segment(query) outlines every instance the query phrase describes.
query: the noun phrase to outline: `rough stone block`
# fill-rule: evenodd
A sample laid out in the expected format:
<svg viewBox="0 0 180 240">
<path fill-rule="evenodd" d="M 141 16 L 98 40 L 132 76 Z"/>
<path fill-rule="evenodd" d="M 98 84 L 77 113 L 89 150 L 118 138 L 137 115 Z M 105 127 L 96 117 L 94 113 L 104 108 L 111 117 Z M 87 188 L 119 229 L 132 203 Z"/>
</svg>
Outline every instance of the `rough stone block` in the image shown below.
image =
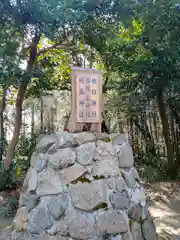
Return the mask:
<svg viewBox="0 0 180 240">
<path fill-rule="evenodd" d="M 28 212 L 29 212 L 34 208 L 35 208 L 37 204 L 39 199 L 37 195 L 34 193 L 35 194 L 29 193 L 25 194 L 27 195 L 23 195 L 19 204 L 20 204 L 20 207 L 24 206 L 26 207 Z"/>
<path fill-rule="evenodd" d="M 133 167 L 134 168 L 122 169 L 121 170 L 122 174 L 126 182 L 127 186 L 127 187 L 132 188 L 134 187 L 137 181 L 139 181 L 139 175 L 136 169 Z"/>
<path fill-rule="evenodd" d="M 79 162 L 80 164 L 85 166 L 90 165 L 93 163 L 93 159 L 95 154 L 96 147 L 94 142 L 89 142 L 91 143 L 87 143 L 80 146 L 76 148 L 77 160 L 78 164 Z"/>
<path fill-rule="evenodd" d="M 85 239 L 92 239 L 96 236 L 95 221 L 92 215 L 91 217 L 89 214 L 78 211 L 70 210 L 69 214 L 68 215 L 68 230 L 69 234 L 72 238 L 84 240 Z"/>
<path fill-rule="evenodd" d="M 47 156 L 45 156 L 45 155 L 41 153 L 41 154 L 38 155 L 36 161 L 35 165 L 36 167 L 37 172 L 41 172 L 46 166 L 47 162 Z"/>
<path fill-rule="evenodd" d="M 157 238 L 155 226 L 153 222 L 151 217 L 149 215 L 148 219 L 145 220 L 142 225 L 142 230 L 143 238 L 147 240 L 157 240 Z"/>
<path fill-rule="evenodd" d="M 79 144 L 79 145 L 89 142 L 96 141 L 96 137 L 93 133 L 81 132 L 83 133 L 74 134 L 75 141 L 76 140 Z"/>
<path fill-rule="evenodd" d="M 49 162 L 52 167 L 52 168 L 57 169 L 62 169 L 70 166 L 74 164 L 76 159 L 76 153 L 70 148 L 63 148 L 65 149 L 61 149 L 56 152 L 52 155 L 50 155 L 48 156 Z"/>
<path fill-rule="evenodd" d="M 128 193 L 126 190 L 121 190 L 123 191 L 118 192 L 120 191 L 115 191 L 110 194 L 109 198 L 112 205 L 114 207 L 117 209 L 121 210 L 128 209 L 130 205 L 130 201 Z"/>
<path fill-rule="evenodd" d="M 61 169 L 59 173 L 62 180 L 63 179 L 64 182 L 68 184 L 69 183 L 75 180 L 80 177 L 87 172 L 87 169 L 85 168 L 81 165 L 77 163 L 76 163 L 72 166 L 67 168 Z"/>
<path fill-rule="evenodd" d="M 64 148 L 68 148 L 75 147 L 79 145 L 74 137 L 74 134 L 69 132 L 63 132 L 59 133 L 55 135 L 57 143 L 56 141 L 56 148 L 59 149 Z"/>
<path fill-rule="evenodd" d="M 31 156 L 30 162 L 30 166 L 33 168 L 35 166 L 36 160 L 38 156 L 38 153 L 37 152 L 33 152 Z"/>
<path fill-rule="evenodd" d="M 46 153 L 49 148 L 56 142 L 56 138 L 55 135 L 47 135 L 43 137 L 37 144 L 35 149 L 37 149 L 35 150 L 42 153 Z"/>
<path fill-rule="evenodd" d="M 105 142 L 101 140 L 98 140 L 96 144 L 96 152 L 94 158 L 97 161 L 106 159 L 110 159 L 112 156 L 116 156 L 116 152 L 112 144 L 112 142 Z"/>
<path fill-rule="evenodd" d="M 43 232 L 45 230 L 49 228 L 53 225 L 53 221 L 52 221 L 50 213 L 48 208 L 49 198 L 48 197 L 41 200 L 40 204 L 29 213 L 28 218 L 28 231 L 32 234 L 39 234 Z"/>
<path fill-rule="evenodd" d="M 144 238 L 142 236 L 141 227 L 139 223 L 138 222 L 134 222 L 130 225 L 132 226 L 130 227 L 133 238 L 133 240 L 144 240 Z"/>
<path fill-rule="evenodd" d="M 128 231 L 128 227 L 127 223 L 123 214 L 112 209 L 109 209 L 109 210 L 99 213 L 96 218 L 96 223 L 98 231 L 101 235 L 104 234 L 116 234 L 126 232 Z"/>
<path fill-rule="evenodd" d="M 89 183 L 83 183 L 71 184 L 70 186 L 70 190 L 73 203 L 74 206 L 79 209 L 86 211 L 91 211 L 99 207 L 100 208 L 102 204 L 105 204 L 105 206 L 108 202 L 107 195 L 107 186 L 105 182 L 106 181 L 100 180 Z"/>
<path fill-rule="evenodd" d="M 28 192 L 34 192 L 36 190 L 37 186 L 38 178 L 38 174 L 35 168 L 31 168 L 30 173 L 29 181 L 28 186 Z"/>
<path fill-rule="evenodd" d="M 26 208 L 27 207 L 21 207 L 23 208 L 19 208 L 17 212 L 16 216 L 13 222 L 14 226 L 16 231 L 19 232 L 23 230 L 26 230 L 27 228 L 28 212 Z"/>
<path fill-rule="evenodd" d="M 60 235 L 52 236 L 51 236 L 46 233 L 42 233 L 44 234 L 41 234 L 37 240 L 72 240 L 72 239 L 68 237 L 64 237 Z"/>
<path fill-rule="evenodd" d="M 116 176 L 120 175 L 120 171 L 118 167 L 118 161 L 116 157 L 113 157 L 108 159 L 106 158 L 103 160 L 96 161 L 93 163 L 93 167 L 92 172 L 93 176 L 98 176 L 98 177 L 102 176 L 108 178 L 106 177 Z"/>
<path fill-rule="evenodd" d="M 120 134 L 111 134 L 110 137 L 114 146 L 117 145 L 122 145 L 127 142 L 127 141 L 124 135 Z"/>
<path fill-rule="evenodd" d="M 128 215 L 130 219 L 134 219 L 138 221 L 140 221 L 142 217 L 142 207 L 138 204 L 133 204 L 129 207 L 128 211 Z"/>
<path fill-rule="evenodd" d="M 57 196 L 52 197 L 49 202 L 48 205 L 49 212 L 52 217 L 56 220 L 59 219 L 60 216 L 64 213 L 67 208 L 69 204 L 69 196 L 67 192 L 64 192 L 62 193 Z"/>
<path fill-rule="evenodd" d="M 119 167 L 122 168 L 132 167 L 134 163 L 134 159 L 132 149 L 132 147 L 126 143 L 124 143 L 124 144 L 120 146 L 118 154 L 119 163 Z"/>
<path fill-rule="evenodd" d="M 146 196 L 143 188 L 141 187 L 137 187 L 133 189 L 132 188 L 131 194 L 132 192 L 131 199 L 132 203 L 140 204 L 143 208 L 146 204 Z"/>
<path fill-rule="evenodd" d="M 49 166 L 48 168 L 43 170 L 43 171 L 39 173 L 38 184 L 36 192 L 38 197 L 42 196 L 58 194 L 64 191 L 64 187 L 61 181 L 58 173 L 51 168 Z"/>
<path fill-rule="evenodd" d="M 118 234 L 118 235 L 115 236 L 110 239 L 112 240 L 122 240 L 122 236 Z"/>
</svg>

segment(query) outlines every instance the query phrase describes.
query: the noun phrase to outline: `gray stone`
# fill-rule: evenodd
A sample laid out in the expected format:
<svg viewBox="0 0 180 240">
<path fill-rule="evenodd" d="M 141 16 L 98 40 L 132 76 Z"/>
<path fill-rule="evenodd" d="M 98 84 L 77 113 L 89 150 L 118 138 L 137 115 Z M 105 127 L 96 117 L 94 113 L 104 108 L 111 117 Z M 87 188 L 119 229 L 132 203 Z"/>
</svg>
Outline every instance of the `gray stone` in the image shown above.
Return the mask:
<svg viewBox="0 0 180 240">
<path fill-rule="evenodd" d="M 60 194 L 60 195 L 52 197 L 50 200 L 48 205 L 49 211 L 51 215 L 55 220 L 59 219 L 60 216 L 64 213 L 67 208 L 69 204 L 69 196 L 67 192 L 64 192 Z"/>
<path fill-rule="evenodd" d="M 94 158 L 94 160 L 99 161 L 99 160 L 110 159 L 113 157 L 111 156 L 116 156 L 116 153 L 114 148 L 112 144 L 112 142 L 106 142 L 99 140 L 98 140 L 96 144 L 97 148 L 96 146 L 96 152 Z"/>
<path fill-rule="evenodd" d="M 48 235 L 50 234 L 44 233 L 40 235 L 38 239 L 39 240 L 73 240 L 71 238 L 65 237 L 59 235 L 53 236 Z"/>
<path fill-rule="evenodd" d="M 143 208 L 146 204 L 146 197 L 145 192 L 143 187 L 139 186 L 138 187 L 134 187 L 131 192 L 131 201 L 136 204 L 140 204 Z"/>
<path fill-rule="evenodd" d="M 27 232 L 17 232 L 14 230 L 11 235 L 11 240 L 28 240 L 29 237 Z"/>
<path fill-rule="evenodd" d="M 121 145 L 119 149 L 118 155 L 119 163 L 119 167 L 121 168 L 132 167 L 134 163 L 134 159 L 132 149 L 132 147 L 126 143 L 125 143 Z"/>
<path fill-rule="evenodd" d="M 144 205 L 146 206 L 142 206 L 142 220 L 144 220 L 148 218 L 149 213 L 148 208 L 148 204 Z"/>
<path fill-rule="evenodd" d="M 25 199 L 28 192 L 28 189 L 29 181 L 31 173 L 31 169 L 30 167 L 27 173 L 22 187 L 19 201 L 19 206 L 22 207 L 20 206 L 25 206 L 25 202 L 26 204 Z"/>
<path fill-rule="evenodd" d="M 82 239 L 80 240 L 88 239 L 92 239 L 96 236 L 95 221 L 93 217 L 86 213 L 81 212 L 72 210 L 70 210 L 68 217 L 68 232 L 70 236 L 74 239 Z"/>
<path fill-rule="evenodd" d="M 130 231 L 127 232 L 123 234 L 122 235 L 122 240 L 133 240 L 133 239 L 132 235 Z"/>
<path fill-rule="evenodd" d="M 120 192 L 123 190 L 128 190 L 128 189 L 125 182 L 124 178 L 120 176 L 114 176 L 116 177 L 111 177 L 107 179 L 108 183 L 108 188 L 112 190 L 116 190 Z M 121 173 L 118 174 L 121 175 Z"/>
<path fill-rule="evenodd" d="M 10 227 L 6 227 L 0 230 L 0 240 L 11 240 L 11 235 L 13 230 L 13 226 L 8 226 Z"/>
<path fill-rule="evenodd" d="M 79 162 L 80 164 L 85 166 L 90 165 L 93 163 L 93 159 L 95 154 L 96 147 L 94 142 L 89 142 L 91 143 L 87 143 L 80 146 L 76 148 L 77 160 L 78 164 Z"/>
<path fill-rule="evenodd" d="M 104 132 L 100 133 L 96 132 L 95 135 L 97 140 L 101 140 L 107 142 L 111 142 L 111 139 L 109 134 L 107 133 L 102 133 Z"/>
<path fill-rule="evenodd" d="M 110 137 L 112 141 L 113 145 L 122 145 L 127 142 L 127 141 L 124 135 L 120 134 L 111 134 Z"/>
<path fill-rule="evenodd" d="M 123 177 L 119 176 L 121 177 L 116 178 L 116 187 L 117 191 L 122 191 L 124 188 L 126 191 L 127 188 L 126 183 Z"/>
<path fill-rule="evenodd" d="M 38 203 L 39 199 L 37 195 L 35 194 L 28 194 L 26 203 L 26 207 L 29 213 L 33 208 L 35 208 Z"/>
<path fill-rule="evenodd" d="M 136 169 L 133 167 L 134 168 L 126 169 L 121 170 L 123 176 L 126 182 L 127 186 L 127 187 L 132 188 L 134 187 L 137 181 L 139 181 L 139 175 Z"/>
<path fill-rule="evenodd" d="M 22 206 L 26 206 L 26 207 L 29 213 L 33 208 L 35 208 L 37 204 L 39 199 L 37 195 L 36 194 L 28 193 L 26 194 L 28 195 L 23 196 L 23 200 L 21 200 L 20 208 Z"/>
<path fill-rule="evenodd" d="M 24 231 L 28 230 L 27 229 L 27 228 L 28 212 L 26 207 L 23 207 L 19 208 L 16 214 L 15 218 L 13 222 L 14 227 L 17 232 Z"/>
<path fill-rule="evenodd" d="M 68 235 L 68 220 L 66 214 L 65 216 L 61 216 L 61 217 L 58 221 L 54 221 L 54 223 L 58 234 L 59 233 L 61 235 L 66 236 L 64 235 Z"/>
<path fill-rule="evenodd" d="M 116 191 L 111 193 L 109 197 L 110 199 L 110 201 L 113 207 L 114 207 L 121 210 L 128 209 L 130 205 L 130 201 L 129 199 L 128 192 L 125 190 L 120 191 L 122 192 Z"/>
<path fill-rule="evenodd" d="M 41 172 L 45 167 L 47 162 L 47 157 L 43 154 L 39 154 L 38 158 L 37 156 L 36 164 L 35 162 L 37 172 Z"/>
<path fill-rule="evenodd" d="M 103 180 L 99 180 L 91 183 L 83 183 L 71 184 L 70 187 L 71 195 L 73 203 L 74 206 L 79 209 L 86 211 L 91 211 L 97 208 L 103 204 L 104 205 L 102 206 L 107 205 L 108 201 L 107 196 L 107 186 L 105 181 Z"/>
<path fill-rule="evenodd" d="M 103 176 L 107 178 L 108 177 L 112 176 L 116 176 L 120 175 L 120 171 L 118 167 L 118 162 L 116 157 L 112 157 L 108 159 L 105 158 L 104 160 L 96 161 L 93 163 L 93 168 L 92 172 L 93 176 L 99 176 L 97 177 Z"/>
<path fill-rule="evenodd" d="M 131 227 L 130 225 L 132 236 L 133 236 L 133 240 L 144 240 L 142 236 L 141 227 L 139 223 L 137 222 L 132 222 Z"/>
<path fill-rule="evenodd" d="M 49 155 L 49 162 L 52 167 L 56 169 L 62 169 L 70 166 L 74 164 L 76 159 L 76 153 L 70 148 L 59 149 L 56 153 L 52 154 L 54 155 Z"/>
<path fill-rule="evenodd" d="M 39 174 L 38 184 L 36 192 L 39 198 L 41 196 L 51 195 L 55 195 L 60 193 L 64 191 L 64 187 L 60 179 L 60 177 L 58 173 L 51 168 L 49 167 L 46 168 L 48 169 L 45 169 L 41 172 Z"/>
<path fill-rule="evenodd" d="M 30 164 L 32 168 L 35 166 L 36 160 L 38 156 L 38 153 L 37 152 L 33 152 L 33 154 L 31 156 Z"/>
<path fill-rule="evenodd" d="M 19 232 L 13 231 L 11 235 L 11 238 L 9 239 L 3 239 L 6 240 L 38 240 L 38 236 L 36 235 L 31 235 L 30 233 L 26 232 Z"/>
<path fill-rule="evenodd" d="M 51 227 L 51 228 L 46 231 L 49 235 L 54 236 L 56 233 L 57 235 L 57 228 L 55 224 Z"/>
<path fill-rule="evenodd" d="M 122 236 L 118 234 L 118 235 L 115 236 L 110 239 L 112 240 L 122 240 Z"/>
<path fill-rule="evenodd" d="M 150 240 L 156 240 L 157 238 L 156 233 L 156 229 L 154 224 L 150 216 L 149 215 L 148 219 L 145 220 L 142 225 L 142 231 L 143 239 Z"/>
<path fill-rule="evenodd" d="M 49 198 L 45 198 L 41 200 L 41 201 L 36 208 L 31 211 L 28 216 L 28 231 L 32 234 L 38 234 L 42 233 L 45 230 L 50 228 L 53 224 L 50 213 L 48 208 Z"/>
<path fill-rule="evenodd" d="M 58 148 L 56 149 L 66 148 L 70 148 L 75 147 L 79 145 L 75 138 L 74 139 L 74 134 L 72 133 L 66 132 L 62 132 L 57 134 L 56 135 L 57 143 L 56 147 Z"/>
<path fill-rule="evenodd" d="M 59 173 L 63 182 L 67 183 L 67 184 L 75 180 L 83 175 L 87 172 L 87 171 L 88 170 L 81 165 L 77 163 L 76 163 L 72 166 L 67 168 L 61 169 Z"/>
<path fill-rule="evenodd" d="M 96 217 L 96 224 L 98 231 L 101 235 L 106 234 L 114 234 L 123 233 L 128 231 L 128 226 L 124 215 L 123 214 L 112 209 L 109 209 L 109 210 L 102 212 L 99 213 Z"/>
<path fill-rule="evenodd" d="M 35 149 L 37 149 L 35 150 L 42 153 L 46 153 L 49 148 L 56 142 L 56 138 L 55 135 L 47 135 L 43 137 L 37 144 Z"/>
<path fill-rule="evenodd" d="M 89 142 L 96 141 L 96 137 L 93 133 L 81 132 L 83 133 L 74 134 L 74 137 L 79 144 L 79 145 Z"/>
<path fill-rule="evenodd" d="M 28 187 L 28 192 L 34 192 L 36 190 L 37 186 L 38 178 L 38 174 L 35 168 L 31 168 L 30 173 L 30 175 Z"/>
<path fill-rule="evenodd" d="M 128 210 L 128 215 L 130 219 L 134 219 L 138 221 L 140 221 L 142 217 L 142 207 L 138 204 L 132 204 Z"/>
<path fill-rule="evenodd" d="M 57 150 L 57 143 L 55 143 L 48 149 L 47 154 L 49 155 L 54 154 Z"/>
</svg>

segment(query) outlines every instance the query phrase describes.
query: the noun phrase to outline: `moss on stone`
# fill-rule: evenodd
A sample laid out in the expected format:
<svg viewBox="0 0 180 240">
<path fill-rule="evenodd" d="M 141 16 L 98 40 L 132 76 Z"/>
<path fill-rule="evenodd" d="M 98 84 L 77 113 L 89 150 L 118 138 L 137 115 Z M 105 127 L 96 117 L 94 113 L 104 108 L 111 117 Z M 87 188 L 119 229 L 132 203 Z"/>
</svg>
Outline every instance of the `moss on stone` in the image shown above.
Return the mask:
<svg viewBox="0 0 180 240">
<path fill-rule="evenodd" d="M 83 176 L 80 177 L 70 183 L 73 184 L 77 184 L 78 182 L 85 183 L 91 183 L 91 181 L 87 178 Z"/>
<path fill-rule="evenodd" d="M 108 137 L 101 139 L 102 141 L 107 142 L 111 142 L 111 139 Z"/>
<path fill-rule="evenodd" d="M 104 177 L 103 175 L 99 176 L 96 175 L 92 177 L 96 180 L 105 179 L 105 175 Z"/>
<path fill-rule="evenodd" d="M 100 204 L 93 208 L 93 212 L 94 211 L 101 209 L 104 209 L 108 207 L 107 203 L 100 203 Z"/>
</svg>

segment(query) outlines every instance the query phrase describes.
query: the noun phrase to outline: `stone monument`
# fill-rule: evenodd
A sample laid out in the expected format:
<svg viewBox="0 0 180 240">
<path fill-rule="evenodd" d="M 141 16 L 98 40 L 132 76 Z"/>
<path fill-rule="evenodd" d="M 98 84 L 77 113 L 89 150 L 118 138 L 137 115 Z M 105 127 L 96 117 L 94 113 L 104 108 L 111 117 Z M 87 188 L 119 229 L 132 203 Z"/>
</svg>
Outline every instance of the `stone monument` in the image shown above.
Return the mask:
<svg viewBox="0 0 180 240">
<path fill-rule="evenodd" d="M 102 120 L 101 115 L 103 107 L 102 108 L 103 103 L 102 92 L 102 72 L 94 69 L 88 69 L 76 67 L 71 68 L 71 78 L 72 92 L 71 109 L 71 113 L 69 125 L 68 130 L 72 132 L 82 131 L 84 124 L 91 124 L 89 131 L 100 132 L 101 130 L 101 124 Z"/>
<path fill-rule="evenodd" d="M 134 165 L 132 149 L 123 135 L 102 133 L 100 128 L 101 120 L 101 115 L 99 110 L 101 107 L 101 98 L 97 95 L 87 100 L 84 95 L 80 96 L 71 95 L 76 98 L 72 104 L 75 108 L 72 113 L 72 119 L 75 119 L 74 130 L 81 123 L 90 123 L 95 124 L 96 132 L 82 132 L 78 133 L 63 132 L 44 136 L 37 144 L 31 158 L 31 165 L 25 178 L 19 201 L 19 208 L 13 223 L 14 229 L 10 238 L 12 240 L 156 240 L 156 233 L 154 224 L 148 210 L 147 202 L 144 190 L 140 182 L 139 175 Z M 85 88 L 87 92 L 100 89 L 100 84 L 95 86 L 83 85 L 83 81 L 89 79 L 92 83 L 102 76 L 90 71 L 90 77 L 84 78 L 85 75 L 83 70 L 83 77 L 76 73 L 77 83 L 77 93 Z M 96 101 L 97 106 L 86 106 L 91 100 Z M 81 102 L 81 107 L 76 104 Z"/>
</svg>

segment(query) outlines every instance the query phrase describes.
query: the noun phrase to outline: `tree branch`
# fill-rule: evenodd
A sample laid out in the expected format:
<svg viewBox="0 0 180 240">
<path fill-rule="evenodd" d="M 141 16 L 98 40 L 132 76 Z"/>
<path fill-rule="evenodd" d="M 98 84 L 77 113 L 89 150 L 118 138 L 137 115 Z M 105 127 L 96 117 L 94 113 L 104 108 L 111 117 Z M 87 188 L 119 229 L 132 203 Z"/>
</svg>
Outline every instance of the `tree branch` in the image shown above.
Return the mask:
<svg viewBox="0 0 180 240">
<path fill-rule="evenodd" d="M 70 45 L 69 46 L 64 44 L 57 43 L 53 45 L 45 48 L 38 51 L 38 55 L 40 55 L 46 53 L 48 51 L 56 49 L 62 49 L 66 50 L 70 51 L 68 50 L 73 50 L 76 48 L 74 46 Z"/>
</svg>

